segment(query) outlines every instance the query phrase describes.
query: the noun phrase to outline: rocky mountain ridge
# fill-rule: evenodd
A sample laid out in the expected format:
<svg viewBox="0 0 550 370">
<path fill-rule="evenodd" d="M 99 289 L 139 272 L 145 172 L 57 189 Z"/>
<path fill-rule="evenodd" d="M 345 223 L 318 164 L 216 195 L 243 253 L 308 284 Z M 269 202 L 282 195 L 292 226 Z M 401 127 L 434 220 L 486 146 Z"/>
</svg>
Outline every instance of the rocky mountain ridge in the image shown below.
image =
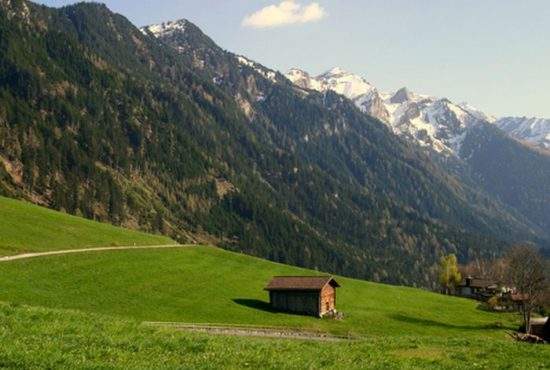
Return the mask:
<svg viewBox="0 0 550 370">
<path fill-rule="evenodd" d="M 455 103 L 446 98 L 437 98 L 432 96 L 417 94 L 404 87 L 393 93 L 382 92 L 363 78 L 337 67 L 318 76 L 311 76 L 306 72 L 299 69 L 291 69 L 285 76 L 300 88 L 322 91 L 331 90 L 343 95 L 352 100 L 364 112 L 379 119 L 388 125 L 394 133 L 412 139 L 420 145 L 445 155 L 460 156 L 460 146 L 468 129 L 478 124 L 489 123 L 494 124 L 514 138 L 546 149 L 550 148 L 550 120 L 531 118 L 508 117 L 498 119 L 475 108 L 466 103 Z"/>
</svg>

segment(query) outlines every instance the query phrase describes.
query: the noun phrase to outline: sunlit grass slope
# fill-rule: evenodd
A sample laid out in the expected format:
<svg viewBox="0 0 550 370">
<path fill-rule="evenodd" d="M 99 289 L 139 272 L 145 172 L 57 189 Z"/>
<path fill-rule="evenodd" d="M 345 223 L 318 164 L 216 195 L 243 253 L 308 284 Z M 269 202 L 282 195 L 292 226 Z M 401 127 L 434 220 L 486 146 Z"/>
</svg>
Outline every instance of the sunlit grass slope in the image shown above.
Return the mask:
<svg viewBox="0 0 550 370">
<path fill-rule="evenodd" d="M 350 279 L 338 278 L 342 287 L 337 294 L 337 307 L 347 315 L 344 321 L 319 320 L 315 318 L 271 312 L 267 304 L 267 295 L 263 288 L 271 276 L 282 274 L 310 274 L 314 272 L 267 261 L 210 247 L 188 247 L 177 250 L 139 250 L 89 253 L 78 255 L 69 255 L 23 260 L 0 264 L 0 300 L 54 308 L 68 308 L 132 318 L 145 321 L 169 321 L 203 323 L 219 323 L 290 326 L 363 336 L 428 336 L 474 338 L 506 338 L 505 329 L 513 329 L 517 324 L 517 317 L 512 314 L 494 314 L 477 309 L 475 301 L 445 296 L 411 288 L 391 286 Z"/>
<path fill-rule="evenodd" d="M 550 367 L 550 347 L 515 343 L 505 332 L 518 326 L 518 315 L 489 313 L 479 309 L 474 301 L 440 295 L 417 289 L 391 286 L 337 277 L 342 287 L 337 294 L 337 307 L 346 314 L 343 321 L 322 320 L 309 317 L 272 312 L 267 303 L 267 295 L 263 288 L 271 276 L 285 274 L 313 274 L 317 272 L 279 264 L 211 247 L 185 247 L 180 249 L 111 251 L 43 257 L 0 263 L 0 302 L 0 318 L 0 368 L 243 368 L 371 368 L 390 369 L 413 368 L 505 368 L 525 369 Z M 0 198 L 0 254 L 115 245 L 144 245 L 173 243 L 170 239 L 135 232 L 70 216 L 6 198 Z M 159 321 L 293 327 L 352 336 L 352 341 L 328 342 L 200 335 L 167 330 L 154 330 L 141 325 L 142 321 Z"/>
<path fill-rule="evenodd" d="M 26 202 L 0 197 L 0 256 L 17 254 L 25 252 L 38 252 L 76 248 L 99 247 L 117 245 L 141 245 L 174 244 L 172 240 L 166 237 L 147 234 L 92 221 L 43 208 Z"/>
<path fill-rule="evenodd" d="M 31 368 L 142 369 L 162 368 L 169 369 L 271 368 L 290 369 L 315 369 L 324 368 L 347 369 L 409 369 L 416 368 L 499 369 L 546 369 L 550 364 L 550 348 L 499 340 L 463 337 L 447 338 L 381 336 L 355 341 L 333 342 L 321 342 L 235 337 L 211 336 L 149 329 L 141 326 L 136 321 L 74 311 L 38 308 L 0 304 L 0 368 L 23 369 Z"/>
</svg>

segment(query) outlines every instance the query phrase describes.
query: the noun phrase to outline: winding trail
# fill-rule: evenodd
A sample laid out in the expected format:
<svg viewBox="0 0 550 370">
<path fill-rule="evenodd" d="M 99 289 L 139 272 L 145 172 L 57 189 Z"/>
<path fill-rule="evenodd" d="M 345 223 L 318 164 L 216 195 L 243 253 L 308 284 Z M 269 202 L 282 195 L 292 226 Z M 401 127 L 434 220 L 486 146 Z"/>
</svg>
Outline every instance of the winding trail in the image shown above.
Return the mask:
<svg viewBox="0 0 550 370">
<path fill-rule="evenodd" d="M 44 252 L 28 253 L 17 255 L 10 256 L 0 257 L 0 262 L 6 262 L 18 260 L 25 259 L 48 256 L 71 254 L 91 252 L 104 251 L 130 250 L 135 249 L 139 250 L 148 249 L 166 249 L 183 248 L 187 247 L 186 245 L 174 244 L 169 245 L 163 245 L 141 246 L 132 246 L 104 247 L 90 248 L 76 249 L 53 251 Z"/>
</svg>

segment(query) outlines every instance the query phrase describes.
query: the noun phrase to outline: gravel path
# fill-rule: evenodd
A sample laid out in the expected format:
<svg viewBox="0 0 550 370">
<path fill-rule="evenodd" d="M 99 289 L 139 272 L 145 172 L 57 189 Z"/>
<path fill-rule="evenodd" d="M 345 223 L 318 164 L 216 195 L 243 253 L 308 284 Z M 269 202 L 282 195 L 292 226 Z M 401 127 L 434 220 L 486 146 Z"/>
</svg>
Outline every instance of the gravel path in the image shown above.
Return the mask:
<svg viewBox="0 0 550 370">
<path fill-rule="evenodd" d="M 278 328 L 253 327 L 249 326 L 231 326 L 217 325 L 197 324 L 181 323 L 159 322 L 144 322 L 143 325 L 159 328 L 171 329 L 181 331 L 187 331 L 213 334 L 239 336 L 256 337 L 262 337 L 284 339 L 317 340 L 315 341 L 339 341 L 350 340 L 351 338 L 340 336 L 335 336 L 327 333 L 306 331 L 302 330 L 282 327 Z"/>
<path fill-rule="evenodd" d="M 17 255 L 12 256 L 0 257 L 0 262 L 7 262 L 17 260 L 40 257 L 58 255 L 81 253 L 101 251 L 131 250 L 132 249 L 158 249 L 179 248 L 183 248 L 186 246 L 182 245 L 175 244 L 173 245 L 166 245 L 144 246 L 129 246 L 107 247 L 88 248 L 80 249 L 65 250 L 44 252 L 30 253 L 23 254 Z"/>
</svg>

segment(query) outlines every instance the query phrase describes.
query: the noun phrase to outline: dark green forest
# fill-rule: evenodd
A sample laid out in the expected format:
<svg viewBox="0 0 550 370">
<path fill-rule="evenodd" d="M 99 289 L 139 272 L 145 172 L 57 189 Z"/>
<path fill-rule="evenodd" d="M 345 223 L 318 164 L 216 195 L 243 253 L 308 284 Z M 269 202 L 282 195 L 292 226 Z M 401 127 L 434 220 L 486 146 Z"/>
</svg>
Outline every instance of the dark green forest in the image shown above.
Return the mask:
<svg viewBox="0 0 550 370">
<path fill-rule="evenodd" d="M 550 156 L 532 149 L 508 136 L 492 125 L 481 125 L 466 137 L 462 148 L 462 156 L 466 158 L 474 176 L 483 188 L 495 194 L 507 204 L 520 212 L 534 224 L 550 233 Z"/>
<path fill-rule="evenodd" d="M 160 40 L 99 4 L 84 3 L 55 10 L 21 0 L 0 0 L 0 193 L 93 219 L 171 236 L 182 242 L 209 243 L 286 263 L 390 283 L 431 286 L 437 261 L 442 254 L 456 253 L 462 262 L 478 256 L 488 258 L 499 254 L 512 242 L 538 239 L 532 222 L 511 212 L 498 201 L 449 174 L 414 146 L 392 135 L 382 123 L 359 112 L 352 103 L 334 93 L 322 94 L 298 89 L 280 75 L 259 65 L 242 63 L 237 56 L 222 49 L 188 21 L 185 30 Z"/>
</svg>

